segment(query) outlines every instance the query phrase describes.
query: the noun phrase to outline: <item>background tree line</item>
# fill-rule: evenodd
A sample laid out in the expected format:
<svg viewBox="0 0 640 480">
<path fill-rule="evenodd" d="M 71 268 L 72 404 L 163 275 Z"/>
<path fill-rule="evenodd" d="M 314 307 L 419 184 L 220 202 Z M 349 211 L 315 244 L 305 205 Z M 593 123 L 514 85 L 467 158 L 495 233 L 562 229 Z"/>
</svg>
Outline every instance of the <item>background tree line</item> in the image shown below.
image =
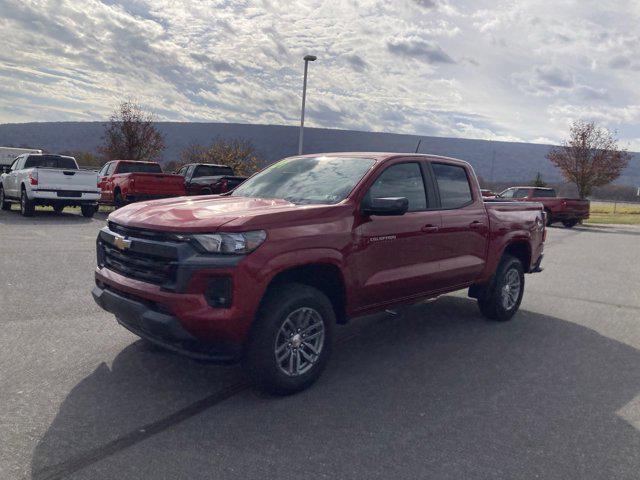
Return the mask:
<svg viewBox="0 0 640 480">
<path fill-rule="evenodd" d="M 623 200 L 638 200 L 636 187 L 611 184 L 627 166 L 631 156 L 627 150 L 619 147 L 615 133 L 593 123 L 578 120 L 571 125 L 569 136 L 562 144 L 551 149 L 547 155 L 548 160 L 561 171 L 568 184 L 551 185 L 562 195 L 575 195 L 581 198 L 593 197 Z M 158 161 L 166 147 L 164 135 L 155 126 L 155 117 L 131 99 L 119 104 L 106 125 L 102 144 L 96 154 L 89 152 L 65 152 L 76 157 L 82 167 L 99 168 L 109 160 L 120 159 Z M 258 154 L 250 141 L 242 138 L 225 138 L 217 137 L 209 145 L 192 144 L 182 151 L 179 158 L 164 163 L 164 170 L 168 172 L 176 171 L 183 165 L 189 163 L 211 163 L 231 166 L 237 175 L 249 176 L 263 166 L 265 162 Z M 514 184 L 480 182 L 483 187 L 498 191 Z M 534 180 L 521 183 L 545 187 L 546 183 L 539 172 Z"/>
</svg>

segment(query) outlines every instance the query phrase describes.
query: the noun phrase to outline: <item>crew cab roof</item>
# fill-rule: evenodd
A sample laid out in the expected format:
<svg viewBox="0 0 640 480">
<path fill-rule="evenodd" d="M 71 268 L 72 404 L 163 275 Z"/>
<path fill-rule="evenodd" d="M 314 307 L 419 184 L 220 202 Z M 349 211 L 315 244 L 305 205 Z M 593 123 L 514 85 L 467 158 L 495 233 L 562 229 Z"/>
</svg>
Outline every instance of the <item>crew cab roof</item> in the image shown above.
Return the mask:
<svg viewBox="0 0 640 480">
<path fill-rule="evenodd" d="M 379 162 L 401 157 L 422 157 L 427 159 L 465 166 L 471 166 L 468 162 L 458 159 L 434 154 L 406 152 L 407 153 L 399 152 L 331 152 L 327 153 L 316 153 L 290 157 L 288 158 L 307 157 L 319 157 L 323 156 L 328 157 L 347 157 L 368 158 Z"/>
</svg>

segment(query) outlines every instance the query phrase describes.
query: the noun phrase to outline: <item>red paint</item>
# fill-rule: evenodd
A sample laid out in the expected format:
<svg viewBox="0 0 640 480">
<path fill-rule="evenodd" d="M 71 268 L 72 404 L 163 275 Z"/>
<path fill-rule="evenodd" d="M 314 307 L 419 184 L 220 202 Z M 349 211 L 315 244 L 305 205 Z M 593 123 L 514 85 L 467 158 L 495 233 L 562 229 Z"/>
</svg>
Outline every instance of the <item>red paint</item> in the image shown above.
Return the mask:
<svg viewBox="0 0 640 480">
<path fill-rule="evenodd" d="M 184 177 L 178 175 L 162 173 L 160 165 L 155 162 L 141 162 L 125 160 L 115 160 L 106 164 L 101 170 L 99 175 L 98 186 L 101 190 L 100 204 L 114 204 L 116 193 L 119 193 L 124 203 L 128 203 L 141 200 L 168 197 L 175 197 L 185 195 Z M 157 167 L 158 171 L 153 173 L 133 172 L 124 173 L 123 170 L 130 169 L 139 166 L 146 168 Z"/>
<path fill-rule="evenodd" d="M 239 232 L 261 229 L 267 231 L 267 241 L 233 268 L 197 271 L 190 280 L 188 293 L 180 294 L 163 291 L 160 287 L 121 276 L 105 268 L 96 269 L 96 278 L 115 289 L 162 304 L 178 318 L 185 328 L 202 340 L 226 340 L 240 343 L 245 339 L 266 289 L 275 276 L 286 270 L 305 265 L 327 265 L 335 267 L 344 283 L 346 316 L 356 316 L 466 287 L 490 279 L 506 247 L 517 243 L 528 256 L 524 271 L 530 271 L 542 253 L 544 229 L 542 205 L 536 203 L 484 202 L 473 169 L 464 161 L 426 155 L 350 153 L 341 155 L 352 157 L 356 155 L 375 158 L 376 162 L 345 200 L 335 205 L 295 205 L 286 201 L 236 197 L 232 196 L 169 199 L 131 205 L 112 213 L 109 219 L 123 226 L 173 232 Z M 401 216 L 369 216 L 360 212 L 360 204 L 369 187 L 383 170 L 392 164 L 410 161 L 423 162 L 426 168 L 431 160 L 464 167 L 470 182 L 473 199 L 468 205 L 457 209 L 436 209 L 407 213 Z M 233 306 L 229 309 L 208 307 L 203 295 L 208 277 L 227 275 L 233 279 Z"/>
</svg>

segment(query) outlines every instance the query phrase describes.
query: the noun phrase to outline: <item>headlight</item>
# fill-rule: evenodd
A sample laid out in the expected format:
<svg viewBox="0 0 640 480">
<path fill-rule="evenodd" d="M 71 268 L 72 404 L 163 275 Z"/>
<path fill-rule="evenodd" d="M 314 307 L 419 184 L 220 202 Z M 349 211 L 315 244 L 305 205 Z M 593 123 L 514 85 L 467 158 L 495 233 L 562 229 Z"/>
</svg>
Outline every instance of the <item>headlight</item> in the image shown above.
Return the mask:
<svg viewBox="0 0 640 480">
<path fill-rule="evenodd" d="M 234 233 L 196 234 L 188 236 L 199 247 L 204 251 L 208 253 L 243 254 L 252 252 L 262 244 L 266 238 L 266 232 L 262 230 L 248 232 Z"/>
</svg>

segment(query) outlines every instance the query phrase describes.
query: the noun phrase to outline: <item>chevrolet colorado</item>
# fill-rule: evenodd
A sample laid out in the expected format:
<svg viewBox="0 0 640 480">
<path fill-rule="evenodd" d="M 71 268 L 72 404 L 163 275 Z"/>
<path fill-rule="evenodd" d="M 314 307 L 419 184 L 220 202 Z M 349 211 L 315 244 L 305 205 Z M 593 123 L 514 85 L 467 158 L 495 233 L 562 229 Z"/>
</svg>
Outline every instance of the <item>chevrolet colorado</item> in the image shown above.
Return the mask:
<svg viewBox="0 0 640 480">
<path fill-rule="evenodd" d="M 355 317 L 467 288 L 486 317 L 504 322 L 517 312 L 524 292 L 524 274 L 540 271 L 546 232 L 541 204 L 483 200 L 475 174 L 467 162 L 438 156 L 388 153 L 343 153 L 292 157 L 279 161 L 258 173 L 231 192 L 214 197 L 172 199 L 135 203 L 112 213 L 97 239 L 97 264 L 93 296 L 98 305 L 114 314 L 121 325 L 154 344 L 196 358 L 223 361 L 241 360 L 250 378 L 258 388 L 278 395 L 300 391 L 315 381 L 325 367 L 331 353 L 334 325 Z"/>
<path fill-rule="evenodd" d="M 100 203 L 114 205 L 117 209 L 129 203 L 143 200 L 182 196 L 185 194 L 184 178 L 179 175 L 163 173 L 160 164 L 153 162 L 122 160 L 115 160 L 105 164 L 98 174 L 101 193 Z"/>
<path fill-rule="evenodd" d="M 36 205 L 52 206 L 56 212 L 60 212 L 67 206 L 80 206 L 82 215 L 88 218 L 93 216 L 97 208 L 97 204 L 100 194 L 97 184 L 97 175 L 95 171 L 80 170 L 74 158 L 69 156 L 26 153 L 17 157 L 12 164 L 8 172 L 0 175 L 0 207 L 4 210 L 9 210 L 12 202 L 19 203 L 22 216 L 30 216 L 34 214 Z"/>
<path fill-rule="evenodd" d="M 590 210 L 590 204 L 589 200 L 558 197 L 554 189 L 545 187 L 512 187 L 498 194 L 498 198 L 522 201 L 532 201 L 542 203 L 547 217 L 547 227 L 556 222 L 560 222 L 567 228 L 571 228 L 581 221 L 589 218 Z"/>
</svg>

